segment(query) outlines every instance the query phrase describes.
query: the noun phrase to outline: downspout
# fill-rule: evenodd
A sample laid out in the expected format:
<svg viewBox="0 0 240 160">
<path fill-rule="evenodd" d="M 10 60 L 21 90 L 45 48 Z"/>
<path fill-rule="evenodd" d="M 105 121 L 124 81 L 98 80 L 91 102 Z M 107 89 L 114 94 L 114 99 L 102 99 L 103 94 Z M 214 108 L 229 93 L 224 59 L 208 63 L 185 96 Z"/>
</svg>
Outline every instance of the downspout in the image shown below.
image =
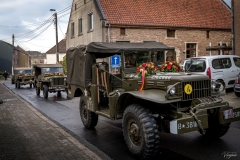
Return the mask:
<svg viewBox="0 0 240 160">
<path fill-rule="evenodd" d="M 110 42 L 110 22 L 108 25 L 108 42 Z"/>
<path fill-rule="evenodd" d="M 232 54 L 235 55 L 235 37 L 234 22 L 234 0 L 231 0 L 231 15 L 232 29 L 231 27 L 232 35 Z"/>
</svg>

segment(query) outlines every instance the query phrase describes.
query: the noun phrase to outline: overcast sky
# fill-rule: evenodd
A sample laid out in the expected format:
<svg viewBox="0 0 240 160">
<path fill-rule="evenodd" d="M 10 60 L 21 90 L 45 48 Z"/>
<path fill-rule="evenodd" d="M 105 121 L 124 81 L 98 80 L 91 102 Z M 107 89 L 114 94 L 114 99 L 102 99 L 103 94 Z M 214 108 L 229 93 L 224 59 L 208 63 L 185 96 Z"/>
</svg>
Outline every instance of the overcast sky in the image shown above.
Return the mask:
<svg viewBox="0 0 240 160">
<path fill-rule="evenodd" d="M 55 9 L 58 14 L 58 24 L 59 22 L 58 31 L 58 39 L 59 41 L 63 39 L 65 35 L 67 28 L 69 17 L 69 13 L 71 8 L 72 0 L 0 0 L 0 39 L 12 44 L 12 35 L 15 34 L 15 46 L 19 45 L 21 47 L 25 50 L 38 51 L 44 53 L 51 48 L 56 44 L 55 29 L 53 22 L 53 18 L 52 16 L 54 12 L 50 12 L 50 9 Z M 227 4 L 231 5 L 230 4 L 231 0 L 225 0 Z"/>
<path fill-rule="evenodd" d="M 65 35 L 69 18 L 69 13 L 71 8 L 72 0 L 0 0 L 0 40 L 2 40 L 12 44 L 12 34 L 16 35 L 15 36 L 15 46 L 19 45 L 21 47 L 25 50 L 38 51 L 44 53 L 56 44 L 55 28 L 52 15 L 55 13 L 50 11 L 50 9 L 55 9 L 58 14 L 58 41 L 62 40 Z"/>
</svg>

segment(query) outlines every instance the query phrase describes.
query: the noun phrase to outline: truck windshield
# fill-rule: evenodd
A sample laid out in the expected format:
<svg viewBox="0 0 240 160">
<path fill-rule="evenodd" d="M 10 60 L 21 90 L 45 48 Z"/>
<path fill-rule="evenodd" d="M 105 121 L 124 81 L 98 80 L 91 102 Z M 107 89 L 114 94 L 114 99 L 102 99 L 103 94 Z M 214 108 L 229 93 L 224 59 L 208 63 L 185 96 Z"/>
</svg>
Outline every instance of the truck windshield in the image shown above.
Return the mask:
<svg viewBox="0 0 240 160">
<path fill-rule="evenodd" d="M 190 72 L 204 72 L 206 69 L 206 60 L 204 59 L 192 59 L 192 63 L 192 65 L 190 60 L 188 60 L 186 61 L 184 65 L 184 70 L 186 71 L 188 70 Z"/>
<path fill-rule="evenodd" d="M 44 74 L 45 73 L 49 73 L 62 72 L 63 74 L 63 68 L 42 68 L 42 73 Z"/>
<path fill-rule="evenodd" d="M 150 62 L 154 62 L 156 66 L 160 67 L 164 62 L 164 51 L 131 51 L 124 53 L 124 66 L 125 70 L 129 70 L 136 71 L 136 68 L 143 63 Z"/>
<path fill-rule="evenodd" d="M 32 73 L 32 70 L 18 70 L 17 74 L 18 73 L 19 74 L 23 74 Z"/>
</svg>

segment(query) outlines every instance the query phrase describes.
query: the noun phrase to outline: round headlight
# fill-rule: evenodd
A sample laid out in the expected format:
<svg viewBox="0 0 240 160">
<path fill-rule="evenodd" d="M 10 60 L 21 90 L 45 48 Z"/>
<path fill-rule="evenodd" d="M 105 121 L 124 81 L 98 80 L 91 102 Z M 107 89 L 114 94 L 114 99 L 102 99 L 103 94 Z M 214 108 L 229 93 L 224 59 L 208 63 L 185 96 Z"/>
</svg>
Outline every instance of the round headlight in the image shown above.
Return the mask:
<svg viewBox="0 0 240 160">
<path fill-rule="evenodd" d="M 52 82 L 52 79 L 49 79 L 50 82 Z"/>
<path fill-rule="evenodd" d="M 169 94 L 173 95 L 174 93 L 175 95 L 176 91 L 175 87 L 173 87 L 169 90 Z"/>
<path fill-rule="evenodd" d="M 216 87 L 216 83 L 212 83 L 211 89 L 212 87 L 213 91 Z"/>
<path fill-rule="evenodd" d="M 64 78 L 64 82 L 65 81 L 68 79 Z"/>
</svg>

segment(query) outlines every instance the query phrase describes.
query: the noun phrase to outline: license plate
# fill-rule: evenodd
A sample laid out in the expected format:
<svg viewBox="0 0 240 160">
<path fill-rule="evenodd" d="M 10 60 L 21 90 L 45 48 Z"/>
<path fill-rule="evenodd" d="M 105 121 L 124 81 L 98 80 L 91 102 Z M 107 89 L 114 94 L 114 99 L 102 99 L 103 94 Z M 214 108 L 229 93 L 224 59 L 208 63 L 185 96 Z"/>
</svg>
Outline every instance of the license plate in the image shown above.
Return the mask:
<svg viewBox="0 0 240 160">
<path fill-rule="evenodd" d="M 227 110 L 224 110 L 223 113 L 223 118 L 224 120 L 232 118 L 234 118 L 233 110 L 231 109 Z"/>
</svg>

